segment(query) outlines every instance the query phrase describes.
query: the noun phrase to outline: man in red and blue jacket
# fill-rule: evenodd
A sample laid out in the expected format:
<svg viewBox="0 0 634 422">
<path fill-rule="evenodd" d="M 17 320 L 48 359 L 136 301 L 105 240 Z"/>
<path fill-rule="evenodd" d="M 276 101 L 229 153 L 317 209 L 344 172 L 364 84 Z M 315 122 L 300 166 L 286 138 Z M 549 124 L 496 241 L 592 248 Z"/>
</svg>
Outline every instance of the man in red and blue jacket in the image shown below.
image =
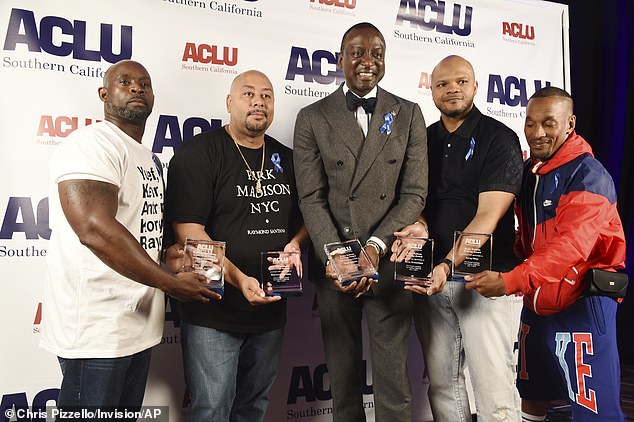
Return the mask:
<svg viewBox="0 0 634 422">
<path fill-rule="evenodd" d="M 536 92 L 528 102 L 524 129 L 531 156 L 525 163 L 521 192 L 515 206 L 519 224 L 516 241 L 516 253 L 525 261 L 507 273 L 487 271 L 466 278 L 468 287 L 487 297 L 523 293 L 524 300 L 519 337 L 520 344 L 517 386 L 522 398 L 522 421 L 543 421 L 551 400 L 568 399 L 572 406 L 573 421 L 623 421 L 623 416 L 619 402 L 620 374 L 615 321 L 617 302 L 605 296 L 584 296 L 586 285 L 583 277 L 590 268 L 598 268 L 613 271 L 624 267 L 626 246 L 622 225 L 616 207 L 616 195 L 612 178 L 599 161 L 594 158 L 590 145 L 576 133 L 572 98 L 566 91 L 552 86 Z"/>
</svg>

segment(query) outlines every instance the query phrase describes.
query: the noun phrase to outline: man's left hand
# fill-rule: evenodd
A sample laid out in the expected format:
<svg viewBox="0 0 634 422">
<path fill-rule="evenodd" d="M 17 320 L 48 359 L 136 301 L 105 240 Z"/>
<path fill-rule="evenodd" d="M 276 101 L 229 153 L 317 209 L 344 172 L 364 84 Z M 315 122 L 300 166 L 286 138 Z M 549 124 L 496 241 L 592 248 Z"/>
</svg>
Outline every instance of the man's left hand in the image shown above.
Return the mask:
<svg viewBox="0 0 634 422">
<path fill-rule="evenodd" d="M 238 279 L 238 285 L 245 299 L 252 305 L 264 305 L 281 300 L 281 296 L 278 295 L 274 296 L 267 296 L 260 286 L 258 280 L 252 277 L 245 276 Z"/>
<path fill-rule="evenodd" d="M 295 257 L 290 264 L 292 264 L 288 267 L 295 267 L 298 275 L 301 279 L 303 272 L 301 257 L 301 248 L 298 242 L 292 239 L 284 248 L 283 252 L 295 252 L 298 254 L 293 256 Z"/>
<path fill-rule="evenodd" d="M 177 273 L 181 271 L 183 266 L 184 258 L 184 251 L 177 242 L 165 250 L 163 254 L 162 258 L 165 264 L 173 273 Z"/>
<path fill-rule="evenodd" d="M 355 298 L 358 298 L 367 292 L 370 288 L 372 284 L 375 280 L 365 277 L 363 277 L 356 285 L 353 292 Z M 380 258 L 376 249 L 372 246 L 365 246 L 364 249 L 368 257 L 370 262 L 377 272 Z"/>
<path fill-rule="evenodd" d="M 497 297 L 506 295 L 506 290 L 504 282 L 499 272 L 489 271 L 484 271 L 479 273 L 465 276 L 466 286 L 467 289 L 472 289 L 476 291 L 484 297 Z"/>
</svg>

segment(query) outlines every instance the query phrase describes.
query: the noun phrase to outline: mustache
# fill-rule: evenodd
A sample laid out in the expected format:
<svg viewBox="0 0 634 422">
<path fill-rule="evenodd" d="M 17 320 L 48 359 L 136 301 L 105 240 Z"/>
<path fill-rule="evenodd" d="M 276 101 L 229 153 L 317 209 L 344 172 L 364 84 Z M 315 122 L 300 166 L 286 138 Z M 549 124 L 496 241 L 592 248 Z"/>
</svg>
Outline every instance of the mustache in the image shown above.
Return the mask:
<svg viewBox="0 0 634 422">
<path fill-rule="evenodd" d="M 146 98 L 144 95 L 136 95 L 132 97 L 127 101 L 129 102 L 135 100 L 139 100 L 139 99 L 146 103 L 147 103 L 147 99 Z"/>
<path fill-rule="evenodd" d="M 254 109 L 249 111 L 247 114 L 247 115 L 258 114 L 264 114 L 265 117 L 268 117 L 268 113 L 263 109 L 261 109 L 257 108 L 259 109 Z"/>
</svg>

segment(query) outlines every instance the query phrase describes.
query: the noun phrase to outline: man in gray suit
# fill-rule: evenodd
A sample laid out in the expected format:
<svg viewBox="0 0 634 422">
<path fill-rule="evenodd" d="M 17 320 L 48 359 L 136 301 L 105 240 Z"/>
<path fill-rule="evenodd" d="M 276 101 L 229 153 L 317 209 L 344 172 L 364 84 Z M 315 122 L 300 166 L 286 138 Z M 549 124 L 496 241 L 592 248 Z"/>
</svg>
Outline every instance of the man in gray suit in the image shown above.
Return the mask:
<svg viewBox="0 0 634 422">
<path fill-rule="evenodd" d="M 364 308 L 368 326 L 372 358 L 372 373 L 376 421 L 407 421 L 412 419 L 412 405 L 406 362 L 411 316 L 412 297 L 409 293 L 393 285 L 392 268 L 384 256 L 394 239 L 393 233 L 413 221 L 423 209 L 427 190 L 427 161 L 426 126 L 419 106 L 396 96 L 376 86 L 384 75 L 385 40 L 380 31 L 370 23 L 360 23 L 350 28 L 343 36 L 338 63 L 347 81 L 329 96 L 301 110 L 297 116 L 294 138 L 294 161 L 301 210 L 314 246 L 313 263 L 310 277 L 316 284 L 323 339 L 333 399 L 334 421 L 351 422 L 364 421 L 363 388 L 365 384 L 362 356 L 362 312 Z M 364 279 L 344 287 L 337 281 L 323 251 L 323 244 L 356 238 L 360 240 L 373 263 L 379 268 L 379 283 L 372 283 Z"/>
</svg>

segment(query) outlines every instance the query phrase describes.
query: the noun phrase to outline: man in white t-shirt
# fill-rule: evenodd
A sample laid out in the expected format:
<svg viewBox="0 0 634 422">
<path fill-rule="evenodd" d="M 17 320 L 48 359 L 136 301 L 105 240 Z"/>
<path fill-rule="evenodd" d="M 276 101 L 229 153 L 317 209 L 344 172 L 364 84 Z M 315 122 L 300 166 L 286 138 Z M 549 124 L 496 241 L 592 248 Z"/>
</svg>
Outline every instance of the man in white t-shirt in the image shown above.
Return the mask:
<svg viewBox="0 0 634 422">
<path fill-rule="evenodd" d="M 142 404 L 152 348 L 161 341 L 164 318 L 164 292 L 180 300 L 205 302 L 220 296 L 204 287 L 204 277 L 189 273 L 173 274 L 162 269 L 159 262 L 162 241 L 164 188 L 160 165 L 150 150 L 141 144 L 147 118 L 152 110 L 154 99 L 150 76 L 142 65 L 133 61 L 122 61 L 109 68 L 98 91 L 99 97 L 104 104 L 105 121 L 75 131 L 58 149 L 52 159 L 50 169 L 50 223 L 52 230 L 48 260 L 49 274 L 45 289 L 41 346 L 59 357 L 63 378 L 57 405 L 63 409 L 103 408 L 138 409 Z"/>
</svg>

